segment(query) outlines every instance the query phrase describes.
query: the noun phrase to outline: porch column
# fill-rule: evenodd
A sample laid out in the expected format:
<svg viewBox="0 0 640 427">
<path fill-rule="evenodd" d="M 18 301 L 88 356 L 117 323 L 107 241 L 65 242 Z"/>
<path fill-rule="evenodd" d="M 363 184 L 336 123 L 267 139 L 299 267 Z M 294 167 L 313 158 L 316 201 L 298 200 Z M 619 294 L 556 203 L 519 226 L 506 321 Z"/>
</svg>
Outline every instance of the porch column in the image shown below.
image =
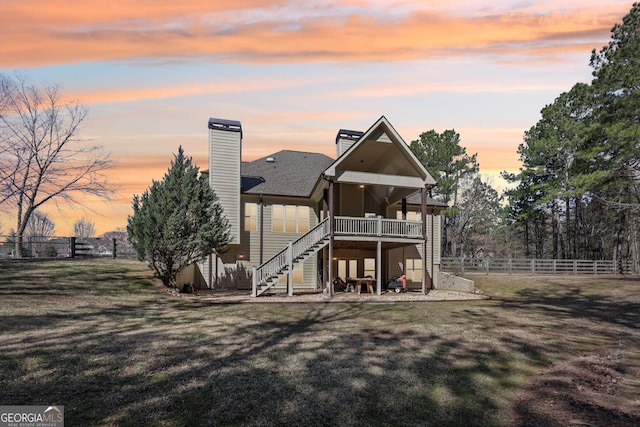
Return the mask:
<svg viewBox="0 0 640 427">
<path fill-rule="evenodd" d="M 257 214 L 259 215 L 259 263 L 261 266 L 263 262 L 264 242 L 264 230 L 263 226 L 264 224 L 264 206 L 262 193 L 259 198 L 259 209 Z"/>
<path fill-rule="evenodd" d="M 329 180 L 329 190 L 328 194 L 329 204 L 328 212 L 329 224 L 329 235 L 330 239 L 328 247 L 328 285 L 329 295 L 333 296 L 334 292 L 333 281 L 334 276 L 333 257 L 334 228 L 334 182 Z"/>
<path fill-rule="evenodd" d="M 257 269 L 254 265 L 254 267 L 252 267 L 252 291 L 251 296 L 253 297 L 257 297 Z"/>
<path fill-rule="evenodd" d="M 377 295 L 381 295 L 382 287 L 382 241 L 378 239 L 377 246 L 376 269 Z"/>
<path fill-rule="evenodd" d="M 421 191 L 421 209 L 422 231 L 422 268 L 423 272 L 422 287 L 422 294 L 426 295 L 427 285 L 428 262 L 427 243 L 427 190 L 424 186 Z"/>
</svg>

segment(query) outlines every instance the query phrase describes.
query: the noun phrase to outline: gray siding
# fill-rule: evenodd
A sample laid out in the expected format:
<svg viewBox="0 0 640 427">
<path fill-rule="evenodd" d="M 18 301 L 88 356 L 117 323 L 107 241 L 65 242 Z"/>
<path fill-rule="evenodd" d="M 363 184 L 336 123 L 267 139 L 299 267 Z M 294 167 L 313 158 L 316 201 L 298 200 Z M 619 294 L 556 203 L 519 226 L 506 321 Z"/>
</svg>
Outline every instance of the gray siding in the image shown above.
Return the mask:
<svg viewBox="0 0 640 427">
<path fill-rule="evenodd" d="M 297 204 L 302 207 L 302 203 L 289 200 L 283 200 L 281 201 L 270 201 L 265 203 L 264 210 L 264 261 L 266 261 L 286 247 L 290 241 L 294 241 L 304 233 L 294 233 L 272 232 L 272 210 L 271 208 L 273 204 Z M 303 267 L 303 285 L 295 284 L 296 288 L 309 289 L 315 289 L 317 281 L 317 273 L 316 269 L 317 261 L 317 256 L 313 256 L 304 262 Z M 318 221 L 314 210 L 309 206 L 309 229 L 318 224 Z"/>
<path fill-rule="evenodd" d="M 264 228 L 263 241 L 263 247 L 264 251 L 262 261 L 266 262 L 273 256 L 287 247 L 289 242 L 296 239 L 304 233 L 294 233 L 272 232 L 272 212 L 271 208 L 273 204 L 306 206 L 302 202 L 289 199 L 265 201 L 261 210 L 258 199 L 243 198 L 241 205 L 241 244 L 233 249 L 235 256 L 242 255 L 242 260 L 237 263 L 241 270 L 237 282 L 237 288 L 251 290 L 251 278 L 245 278 L 244 272 L 250 273 L 253 267 L 260 265 L 260 224 L 262 223 Z M 317 289 L 317 256 L 312 256 L 303 263 L 303 284 L 294 283 L 294 289 Z M 258 210 L 257 231 L 244 231 L 244 202 L 258 203 Z M 318 220 L 313 209 L 308 206 L 309 212 L 310 229 L 317 224 Z M 286 277 L 283 277 L 279 285 L 274 289 L 284 291 L 286 287 Z M 263 217 L 261 221 L 260 215 L 262 211 Z"/>
<path fill-rule="evenodd" d="M 232 237 L 231 244 L 240 244 L 240 219 L 241 147 L 241 133 L 215 129 L 209 129 L 209 173 L 210 184 L 215 191 L 231 227 L 230 232 Z"/>
</svg>

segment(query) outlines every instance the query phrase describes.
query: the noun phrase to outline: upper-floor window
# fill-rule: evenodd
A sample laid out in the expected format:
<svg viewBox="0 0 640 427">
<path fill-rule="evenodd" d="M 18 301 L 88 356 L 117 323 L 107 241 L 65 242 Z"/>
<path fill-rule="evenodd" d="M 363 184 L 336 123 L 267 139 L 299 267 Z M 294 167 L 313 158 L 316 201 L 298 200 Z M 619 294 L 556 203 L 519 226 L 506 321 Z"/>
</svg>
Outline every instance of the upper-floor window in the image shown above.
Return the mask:
<svg viewBox="0 0 640 427">
<path fill-rule="evenodd" d="M 257 231 L 257 221 L 258 209 L 256 203 L 244 203 L 244 231 Z"/>
<path fill-rule="evenodd" d="M 287 205 L 273 205 L 272 207 L 272 231 L 277 232 L 306 233 L 309 229 L 309 206 Z"/>
</svg>

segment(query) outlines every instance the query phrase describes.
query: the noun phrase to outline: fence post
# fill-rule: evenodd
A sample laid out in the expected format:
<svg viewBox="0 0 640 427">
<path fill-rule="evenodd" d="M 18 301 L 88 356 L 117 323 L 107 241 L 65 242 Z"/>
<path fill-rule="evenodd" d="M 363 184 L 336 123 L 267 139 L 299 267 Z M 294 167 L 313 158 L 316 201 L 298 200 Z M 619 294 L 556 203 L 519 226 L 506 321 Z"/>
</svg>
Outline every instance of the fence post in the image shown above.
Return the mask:
<svg viewBox="0 0 640 427">
<path fill-rule="evenodd" d="M 117 258 L 117 243 L 116 238 L 112 238 L 112 258 Z"/>
<path fill-rule="evenodd" d="M 76 238 L 74 237 L 70 237 L 69 242 L 69 256 L 70 258 L 74 258 L 75 257 L 76 243 Z"/>
</svg>

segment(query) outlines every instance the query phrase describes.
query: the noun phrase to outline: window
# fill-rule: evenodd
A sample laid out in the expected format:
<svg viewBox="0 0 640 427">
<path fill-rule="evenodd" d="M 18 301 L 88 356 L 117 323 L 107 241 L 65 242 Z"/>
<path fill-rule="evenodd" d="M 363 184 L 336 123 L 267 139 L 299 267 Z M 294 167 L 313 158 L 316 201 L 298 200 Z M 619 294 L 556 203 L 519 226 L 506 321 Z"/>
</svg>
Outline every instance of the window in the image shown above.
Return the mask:
<svg viewBox="0 0 640 427">
<path fill-rule="evenodd" d="M 284 232 L 284 205 L 272 205 L 272 231 L 277 232 Z"/>
<path fill-rule="evenodd" d="M 357 266 L 358 263 L 356 259 L 350 260 L 341 259 L 337 261 L 337 269 L 338 275 L 341 279 L 345 280 L 352 277 L 358 277 Z"/>
<path fill-rule="evenodd" d="M 370 276 L 375 278 L 376 277 L 375 264 L 375 259 L 373 258 L 365 258 L 364 261 L 364 277 Z"/>
<path fill-rule="evenodd" d="M 297 230 L 297 206 L 293 205 L 285 205 L 285 232 L 291 233 L 295 233 Z"/>
<path fill-rule="evenodd" d="M 338 265 L 337 272 L 338 272 L 337 276 L 344 280 L 346 280 L 348 276 L 347 271 L 347 264 L 346 260 L 338 260 Z"/>
<path fill-rule="evenodd" d="M 298 219 L 297 224 L 297 231 L 300 233 L 305 233 L 309 231 L 310 225 L 309 227 L 310 221 L 310 209 L 306 206 L 297 206 L 297 215 Z"/>
<path fill-rule="evenodd" d="M 406 264 L 405 273 L 408 280 L 416 282 L 421 282 L 423 278 L 422 265 L 422 259 L 406 259 Z"/>
<path fill-rule="evenodd" d="M 276 232 L 299 233 L 306 233 L 309 229 L 309 206 L 287 205 L 272 205 L 272 231 Z"/>
<path fill-rule="evenodd" d="M 358 264 L 357 260 L 349 260 L 349 272 L 348 277 L 359 277 L 358 274 Z"/>
<path fill-rule="evenodd" d="M 258 211 L 256 203 L 244 203 L 244 231 L 257 231 L 257 215 Z"/>
<path fill-rule="evenodd" d="M 406 218 L 406 220 L 411 221 L 422 221 L 421 212 L 419 211 L 407 211 Z M 402 213 L 401 211 L 397 211 L 396 219 L 402 219 Z"/>
</svg>

